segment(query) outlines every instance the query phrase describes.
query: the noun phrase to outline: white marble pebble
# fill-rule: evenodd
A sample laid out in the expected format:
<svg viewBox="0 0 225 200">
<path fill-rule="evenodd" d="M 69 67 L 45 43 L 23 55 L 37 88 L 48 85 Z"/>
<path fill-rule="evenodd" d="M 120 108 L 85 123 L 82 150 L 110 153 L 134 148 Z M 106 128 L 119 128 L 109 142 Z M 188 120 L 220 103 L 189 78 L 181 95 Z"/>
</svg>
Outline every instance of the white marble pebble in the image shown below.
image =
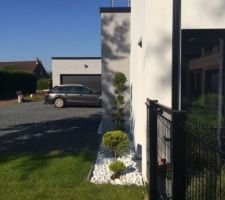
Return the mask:
<svg viewBox="0 0 225 200">
<path fill-rule="evenodd" d="M 112 180 L 111 177 L 112 173 L 109 169 L 109 165 L 114 159 L 110 157 L 109 158 L 110 153 L 108 150 L 103 147 L 101 147 L 97 155 L 97 159 L 96 159 L 92 177 L 90 181 L 91 182 L 96 184 L 100 184 L 109 183 L 115 185 L 128 185 L 135 184 L 133 185 L 143 186 L 144 184 L 143 178 L 137 167 L 137 165 L 135 161 L 134 162 L 135 153 L 131 150 L 127 152 L 121 157 L 117 159 L 121 161 L 126 165 L 127 168 L 124 173 L 119 179 Z"/>
</svg>

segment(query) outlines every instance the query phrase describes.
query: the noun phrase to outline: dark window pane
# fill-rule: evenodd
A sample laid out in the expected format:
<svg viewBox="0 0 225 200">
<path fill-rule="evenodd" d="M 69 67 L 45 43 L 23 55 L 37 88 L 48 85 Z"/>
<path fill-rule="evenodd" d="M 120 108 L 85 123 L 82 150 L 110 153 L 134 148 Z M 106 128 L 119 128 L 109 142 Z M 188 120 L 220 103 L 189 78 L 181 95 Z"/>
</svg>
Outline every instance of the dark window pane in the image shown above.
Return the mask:
<svg viewBox="0 0 225 200">
<path fill-rule="evenodd" d="M 206 139 L 207 141 L 216 145 L 220 145 L 223 131 L 219 130 L 224 128 L 224 111 L 225 105 L 224 98 L 225 82 L 224 78 L 225 70 L 225 55 L 224 57 L 225 33 L 223 30 L 182 30 L 182 81 L 181 85 L 182 91 L 182 108 L 187 110 L 188 122 L 194 122 L 200 124 L 208 130 L 214 127 L 214 132 L 209 134 L 204 131 L 200 131 L 196 134 Z"/>
<path fill-rule="evenodd" d="M 70 86 L 68 92 L 69 93 L 74 94 L 78 93 L 77 92 L 76 86 Z"/>
<path fill-rule="evenodd" d="M 77 93 L 82 94 L 90 94 L 91 92 L 88 88 L 84 87 L 81 87 L 80 86 L 76 87 L 77 89 Z"/>
</svg>

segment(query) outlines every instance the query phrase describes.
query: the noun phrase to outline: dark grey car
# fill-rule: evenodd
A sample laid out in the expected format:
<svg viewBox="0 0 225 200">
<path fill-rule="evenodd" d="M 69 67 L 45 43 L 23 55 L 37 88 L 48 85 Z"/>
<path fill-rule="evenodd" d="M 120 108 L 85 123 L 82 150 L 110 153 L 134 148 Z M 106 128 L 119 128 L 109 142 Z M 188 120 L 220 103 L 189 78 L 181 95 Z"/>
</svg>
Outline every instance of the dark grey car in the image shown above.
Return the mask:
<svg viewBox="0 0 225 200">
<path fill-rule="evenodd" d="M 90 89 L 82 85 L 65 85 L 61 86 L 57 86 L 51 89 L 46 95 L 45 99 L 45 103 L 48 103 L 56 105 L 55 106 L 55 107 L 60 108 L 64 107 L 66 105 L 92 105 L 101 106 L 101 94 Z"/>
</svg>

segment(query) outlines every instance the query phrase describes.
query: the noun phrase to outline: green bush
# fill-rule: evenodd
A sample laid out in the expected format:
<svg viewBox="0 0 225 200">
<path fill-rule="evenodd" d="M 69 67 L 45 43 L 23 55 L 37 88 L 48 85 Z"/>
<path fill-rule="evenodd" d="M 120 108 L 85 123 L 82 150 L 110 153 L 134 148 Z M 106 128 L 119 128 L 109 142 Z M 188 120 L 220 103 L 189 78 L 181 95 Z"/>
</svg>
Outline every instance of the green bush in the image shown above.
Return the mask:
<svg viewBox="0 0 225 200">
<path fill-rule="evenodd" d="M 37 83 L 37 89 L 40 90 L 49 89 L 51 86 L 51 79 L 47 78 L 42 78 L 38 80 Z"/>
<path fill-rule="evenodd" d="M 110 131 L 106 132 L 103 136 L 103 143 L 107 148 L 111 149 L 114 157 L 116 158 L 121 155 L 124 150 L 128 147 L 129 141 L 127 134 L 120 130 L 116 130 L 114 131 Z"/>
<path fill-rule="evenodd" d="M 36 91 L 36 84 L 37 80 L 35 75 L 34 74 L 22 71 L 14 71 L 0 70 L 0 94 L 16 94 L 16 91 L 20 90 L 23 93 L 35 93 Z"/>
<path fill-rule="evenodd" d="M 225 197 L 225 166 L 224 164 L 221 168 L 221 172 L 218 177 L 217 180 L 217 198 L 220 199 L 220 197 Z"/>
<path fill-rule="evenodd" d="M 188 108 L 186 126 L 187 130 L 192 133 L 196 136 L 203 139 L 205 141 L 210 144 L 214 146 L 218 146 L 217 142 L 218 143 L 216 135 L 217 135 L 216 128 L 217 128 L 219 123 L 217 122 L 219 121 L 218 114 L 218 95 L 216 94 L 210 94 L 210 93 L 201 96 L 194 101 Z M 221 120 L 224 121 L 223 117 Z"/>
<path fill-rule="evenodd" d="M 186 195 L 188 200 L 191 196 L 191 199 L 195 200 L 199 200 L 199 197 L 203 197 L 205 200 L 209 200 L 209 199 L 205 197 L 210 197 L 210 181 L 209 177 L 210 177 L 209 171 L 205 170 L 204 169 L 201 173 L 201 176 L 192 176 L 190 182 L 189 181 L 186 190 Z"/>
<path fill-rule="evenodd" d="M 125 164 L 123 162 L 119 161 L 115 161 L 111 163 L 110 163 L 109 167 L 110 171 L 111 171 L 115 174 L 113 174 L 113 178 L 118 178 L 126 168 Z"/>
</svg>

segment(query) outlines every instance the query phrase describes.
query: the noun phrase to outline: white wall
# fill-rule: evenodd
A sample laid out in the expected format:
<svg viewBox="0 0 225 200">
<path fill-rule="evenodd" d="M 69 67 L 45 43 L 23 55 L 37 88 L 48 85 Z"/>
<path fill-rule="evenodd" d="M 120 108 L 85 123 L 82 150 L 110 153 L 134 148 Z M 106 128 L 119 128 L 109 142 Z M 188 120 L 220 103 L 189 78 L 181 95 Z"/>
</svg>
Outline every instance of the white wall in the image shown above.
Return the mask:
<svg viewBox="0 0 225 200">
<path fill-rule="evenodd" d="M 172 72 L 172 7 L 173 0 L 142 0 L 132 0 L 131 5 L 131 50 L 130 69 L 131 99 L 131 129 L 134 135 L 134 141 L 136 148 L 138 144 L 142 145 L 142 172 L 145 177 L 147 173 L 146 167 L 147 159 L 146 155 L 147 150 L 146 125 L 147 120 L 146 117 L 147 116 L 145 102 L 147 98 L 159 100 L 159 102 L 170 107 L 171 107 L 172 95 L 172 84 L 171 80 Z M 182 0 L 182 18 L 181 23 L 182 29 L 208 29 L 212 28 L 221 29 L 225 28 L 225 0 L 215 0 L 211 1 L 207 0 Z M 141 49 L 137 44 L 142 36 L 143 47 Z"/>
<path fill-rule="evenodd" d="M 124 110 L 125 112 L 125 119 L 126 121 L 125 126 L 128 132 L 129 131 L 130 119 L 130 88 L 129 90 L 130 82 L 130 73 L 129 69 L 130 65 L 130 12 L 117 12 L 113 11 L 106 11 L 101 13 L 101 24 L 102 58 L 102 86 L 103 124 L 103 131 L 111 130 L 115 128 L 115 124 L 113 122 L 111 117 L 113 108 L 112 108 L 114 97 L 113 77 L 116 72 L 121 72 L 125 74 L 128 80 L 126 84 L 128 88 L 124 96 L 125 96 L 126 105 Z"/>
<path fill-rule="evenodd" d="M 54 59 L 53 57 L 52 62 L 52 70 L 53 82 L 53 86 L 61 85 L 60 84 L 60 74 L 101 74 L 101 59 L 75 59 L 77 58 L 71 59 L 72 58 L 64 59 L 66 58 L 60 59 Z M 84 66 L 85 64 L 88 65 L 88 68 L 85 68 Z"/>
<path fill-rule="evenodd" d="M 147 112 L 145 103 L 147 98 L 156 99 L 161 103 L 168 106 L 171 106 L 171 92 L 172 54 L 172 0 L 153 0 L 151 1 L 147 0 L 141 1 L 137 0 L 133 0 L 131 6 L 132 9 L 131 14 L 131 59 L 130 72 L 132 101 L 131 102 L 131 114 L 132 118 L 131 123 L 131 127 L 133 127 L 134 143 L 136 148 L 138 144 L 142 146 L 142 172 L 145 177 L 147 176 L 147 134 L 146 130 L 147 124 Z M 142 36 L 142 48 L 138 47 L 138 42 Z"/>
<path fill-rule="evenodd" d="M 212 28 L 217 29 L 224 29 L 225 27 L 225 1 L 223 0 L 212 0 L 214 1 L 206 0 L 183 0 L 182 3 L 182 28 L 185 29 L 208 29 Z"/>
</svg>

